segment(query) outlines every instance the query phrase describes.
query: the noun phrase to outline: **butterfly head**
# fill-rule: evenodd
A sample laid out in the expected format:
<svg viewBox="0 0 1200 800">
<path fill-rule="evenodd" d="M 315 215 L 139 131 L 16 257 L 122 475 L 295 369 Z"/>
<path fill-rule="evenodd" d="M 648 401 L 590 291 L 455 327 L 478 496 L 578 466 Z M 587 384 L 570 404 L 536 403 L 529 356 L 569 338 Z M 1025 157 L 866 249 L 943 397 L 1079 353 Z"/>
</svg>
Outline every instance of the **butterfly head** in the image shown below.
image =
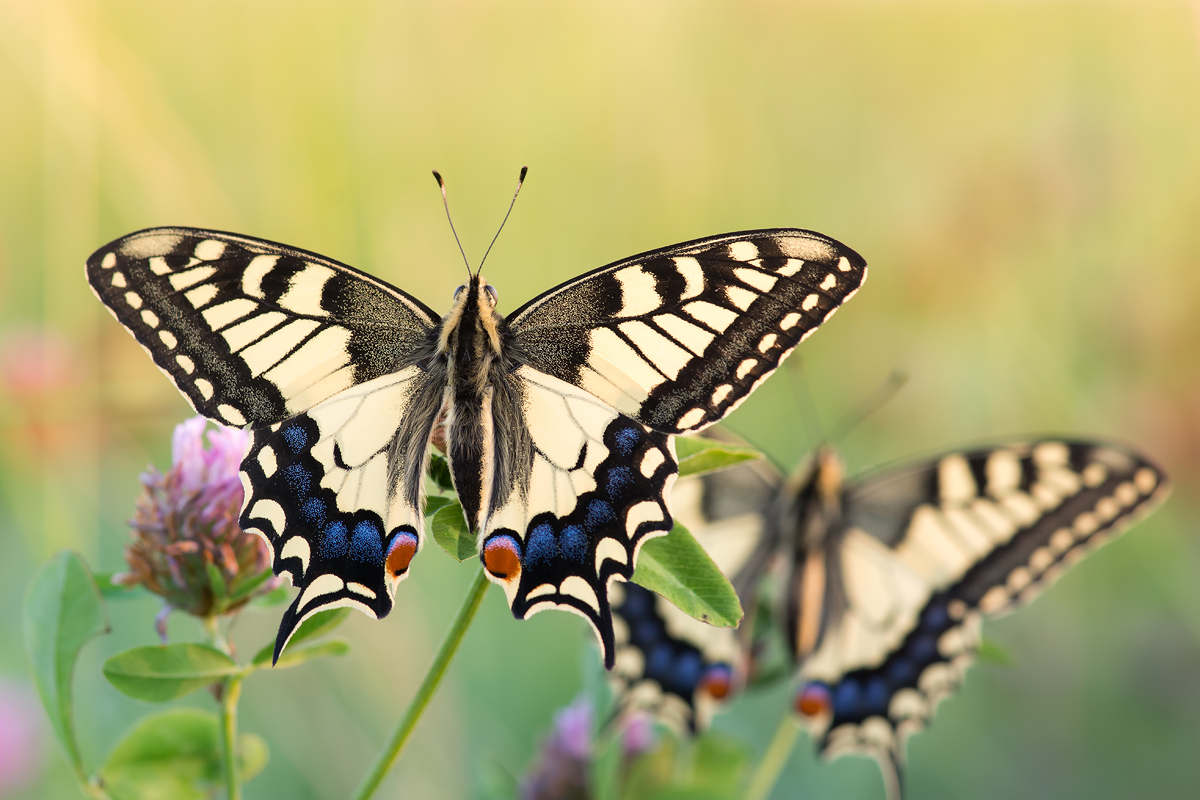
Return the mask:
<svg viewBox="0 0 1200 800">
<path fill-rule="evenodd" d="M 486 369 L 492 359 L 501 353 L 500 326 L 503 318 L 495 311 L 499 294 L 480 274 L 473 274 L 469 281 L 455 290 L 452 308 L 443 319 L 439 336 L 438 352 L 448 358 L 451 364 Z M 486 375 L 480 376 L 486 386 Z"/>
</svg>

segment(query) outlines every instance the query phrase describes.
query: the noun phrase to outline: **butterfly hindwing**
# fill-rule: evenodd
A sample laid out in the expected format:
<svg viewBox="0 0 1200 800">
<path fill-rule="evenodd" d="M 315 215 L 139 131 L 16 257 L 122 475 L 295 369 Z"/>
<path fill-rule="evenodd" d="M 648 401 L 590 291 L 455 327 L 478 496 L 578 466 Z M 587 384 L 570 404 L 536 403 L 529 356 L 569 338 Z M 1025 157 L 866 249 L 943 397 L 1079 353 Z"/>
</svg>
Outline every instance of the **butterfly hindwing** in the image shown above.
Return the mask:
<svg viewBox="0 0 1200 800">
<path fill-rule="evenodd" d="M 634 583 L 623 583 L 613 587 L 614 612 L 618 621 L 615 665 L 610 677 L 616 694 L 616 715 L 644 711 L 679 731 L 695 731 L 705 728 L 718 704 L 733 690 L 741 660 L 736 633 L 728 628 L 718 628 L 692 618 L 655 593 Z"/>
<path fill-rule="evenodd" d="M 678 481 L 671 495 L 674 514 L 731 580 L 748 612 L 739 629 L 719 628 L 689 617 L 662 597 L 631 582 L 614 588 L 617 645 L 615 666 L 611 674 L 618 716 L 642 710 L 680 731 L 704 730 L 721 702 L 729 698 L 746 679 L 749 631 L 753 626 L 758 583 L 762 576 L 771 543 L 764 541 L 764 515 L 778 490 L 780 476 L 767 462 L 751 461 L 720 471 Z"/>
<path fill-rule="evenodd" d="M 843 493 L 844 520 L 841 531 L 829 535 L 824 626 L 817 648 L 801 663 L 802 696 L 821 735 L 820 748 L 828 756 L 855 751 L 877 757 L 896 792 L 907 737 L 930 720 L 939 701 L 955 691 L 979 648 L 981 619 L 1000 615 L 1032 599 L 1089 551 L 1118 534 L 1165 496 L 1166 476 L 1144 456 L 1118 445 L 1078 441 L 1046 440 L 950 454 L 907 468 L 886 471 L 850 486 Z"/>
<path fill-rule="evenodd" d="M 858 290 L 866 276 L 866 262 L 852 250 L 822 235 L 793 228 L 726 234 L 653 251 L 603 267 L 545 293 L 509 316 L 515 347 L 538 369 L 582 388 L 656 430 L 675 434 L 700 430 L 726 416 L 801 342 Z"/>
<path fill-rule="evenodd" d="M 288 572 L 299 593 L 283 618 L 276 646 L 276 659 L 298 624 L 317 611 L 334 606 L 353 606 L 379 619 L 390 612 L 395 585 L 407 576 L 409 563 L 424 541 L 422 512 L 424 466 L 427 459 L 430 435 L 441 401 L 441 387 L 416 365 L 347 390 L 286 422 L 254 431 L 251 448 L 241 467 L 246 496 L 241 522 L 243 528 L 262 534 L 273 548 L 275 573 Z"/>
<path fill-rule="evenodd" d="M 87 277 L 95 293 L 147 351 L 199 413 L 228 425 L 257 427 L 277 423 L 345 389 L 403 368 L 421 354 L 438 319 L 427 307 L 397 289 L 338 262 L 302 250 L 246 236 L 188 228 L 154 228 L 127 235 L 98 250 L 87 261 Z"/>
<path fill-rule="evenodd" d="M 528 426 L 528 452 L 505 454 L 516 461 L 513 485 L 498 491 L 482 542 L 482 556 L 489 573 L 504 589 L 515 617 L 523 618 L 549 607 L 559 607 L 585 617 L 597 631 L 609 667 L 613 658 L 613 628 L 609 594 L 610 582 L 632 577 L 636 554 L 644 540 L 667 533 L 672 522 L 666 498 L 678 471 L 672 439 L 616 412 L 594 396 L 524 365 L 510 375 L 521 421 Z"/>
</svg>

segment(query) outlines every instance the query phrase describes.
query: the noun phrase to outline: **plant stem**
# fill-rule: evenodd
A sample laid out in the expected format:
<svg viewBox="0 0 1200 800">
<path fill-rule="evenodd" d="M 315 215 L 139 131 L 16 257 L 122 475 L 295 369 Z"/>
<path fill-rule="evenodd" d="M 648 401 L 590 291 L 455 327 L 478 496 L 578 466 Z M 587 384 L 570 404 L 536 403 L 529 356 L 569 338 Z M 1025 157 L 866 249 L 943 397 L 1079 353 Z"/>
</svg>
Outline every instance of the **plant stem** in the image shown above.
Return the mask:
<svg viewBox="0 0 1200 800">
<path fill-rule="evenodd" d="M 782 718 L 745 794 L 745 800 L 765 800 L 775 786 L 788 760 L 800 730 L 800 725 L 793 713 L 787 712 Z"/>
<path fill-rule="evenodd" d="M 228 800 L 240 800 L 241 796 L 240 778 L 236 748 L 237 736 L 237 704 L 239 700 L 243 675 L 235 675 L 226 679 L 222 686 L 220 706 L 220 721 L 225 785 Z"/>
<path fill-rule="evenodd" d="M 425 709 L 438 687 L 445 673 L 482 601 L 489 582 L 480 568 L 454 621 L 416 694 L 405 711 L 393 734 L 355 795 L 355 800 L 366 800 L 372 796 L 396 760 Z"/>
</svg>

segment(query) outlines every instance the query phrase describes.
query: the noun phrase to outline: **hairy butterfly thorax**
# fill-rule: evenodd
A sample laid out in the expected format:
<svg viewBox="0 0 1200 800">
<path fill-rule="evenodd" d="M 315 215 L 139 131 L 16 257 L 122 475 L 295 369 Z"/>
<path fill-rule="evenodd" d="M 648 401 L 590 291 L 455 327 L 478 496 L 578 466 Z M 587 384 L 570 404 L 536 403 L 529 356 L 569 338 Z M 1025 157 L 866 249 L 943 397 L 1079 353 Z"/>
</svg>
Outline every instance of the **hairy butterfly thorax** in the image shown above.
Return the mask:
<svg viewBox="0 0 1200 800">
<path fill-rule="evenodd" d="M 298 591 L 280 623 L 276 656 L 302 620 L 327 607 L 349 606 L 382 618 L 425 541 L 424 488 L 432 434 L 442 431 L 452 477 L 468 526 L 478 532 L 481 561 L 519 619 L 549 608 L 568 610 L 589 620 L 612 667 L 614 642 L 610 587 L 632 576 L 641 544 L 673 527 L 668 495 L 678 470 L 672 436 L 704 429 L 727 415 L 807 337 L 855 293 L 867 275 L 862 257 L 827 236 L 797 229 L 756 230 L 708 237 L 625 258 L 567 281 L 502 317 L 496 311 L 496 291 L 475 273 L 443 317 L 400 289 L 331 259 L 282 244 L 220 231 L 168 226 L 135 232 L 107 244 L 87 260 L 91 288 L 202 415 L 252 432 L 250 448 L 240 467 L 246 498 L 240 525 L 263 536 L 272 547 L 274 571 L 288 574 Z"/>
<path fill-rule="evenodd" d="M 470 529 L 475 532 L 481 529 L 492 504 L 496 457 L 496 433 L 493 415 L 496 385 L 503 380 L 507 367 L 502 350 L 500 330 L 504 319 L 494 311 L 498 294 L 477 274 L 456 292 L 453 306 L 443 320 L 439 338 L 439 355 L 446 359 L 445 418 L 445 438 L 452 477 Z"/>
</svg>

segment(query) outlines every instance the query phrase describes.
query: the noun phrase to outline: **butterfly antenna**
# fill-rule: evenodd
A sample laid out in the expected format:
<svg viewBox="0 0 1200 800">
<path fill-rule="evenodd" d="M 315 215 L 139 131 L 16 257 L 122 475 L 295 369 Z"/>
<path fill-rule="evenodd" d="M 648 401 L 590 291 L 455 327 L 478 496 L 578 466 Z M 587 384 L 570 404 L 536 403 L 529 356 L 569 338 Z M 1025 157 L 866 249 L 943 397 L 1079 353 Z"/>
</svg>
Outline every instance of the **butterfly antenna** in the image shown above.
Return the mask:
<svg viewBox="0 0 1200 800">
<path fill-rule="evenodd" d="M 832 441 L 839 441 L 843 439 L 868 417 L 892 399 L 907 382 L 909 377 L 907 373 L 898 369 L 893 371 L 879 388 L 856 410 L 842 420 Z"/>
<path fill-rule="evenodd" d="M 448 221 L 463 258 L 468 270 L 468 274 L 471 274 L 469 263 L 462 245 L 455 228 L 450 214 L 444 181 L 438 170 L 433 170 L 432 173 L 439 185 Z"/>
<path fill-rule="evenodd" d="M 804 359 L 800 356 L 795 354 L 789 363 L 793 366 L 787 371 L 796 390 L 791 394 L 801 420 L 811 420 L 812 425 L 816 430 L 815 445 L 829 441 L 826 437 L 826 429 L 822 422 L 820 412 L 807 377 Z M 800 402 L 801 397 L 805 402 Z"/>
<path fill-rule="evenodd" d="M 510 215 L 525 179 L 528 170 L 528 166 L 523 166 L 520 171 L 519 176 L 518 183 L 508 210 L 497 232 L 487 250 L 480 264 L 479 271 L 481 271 L 483 264 L 500 234 Z"/>
</svg>

